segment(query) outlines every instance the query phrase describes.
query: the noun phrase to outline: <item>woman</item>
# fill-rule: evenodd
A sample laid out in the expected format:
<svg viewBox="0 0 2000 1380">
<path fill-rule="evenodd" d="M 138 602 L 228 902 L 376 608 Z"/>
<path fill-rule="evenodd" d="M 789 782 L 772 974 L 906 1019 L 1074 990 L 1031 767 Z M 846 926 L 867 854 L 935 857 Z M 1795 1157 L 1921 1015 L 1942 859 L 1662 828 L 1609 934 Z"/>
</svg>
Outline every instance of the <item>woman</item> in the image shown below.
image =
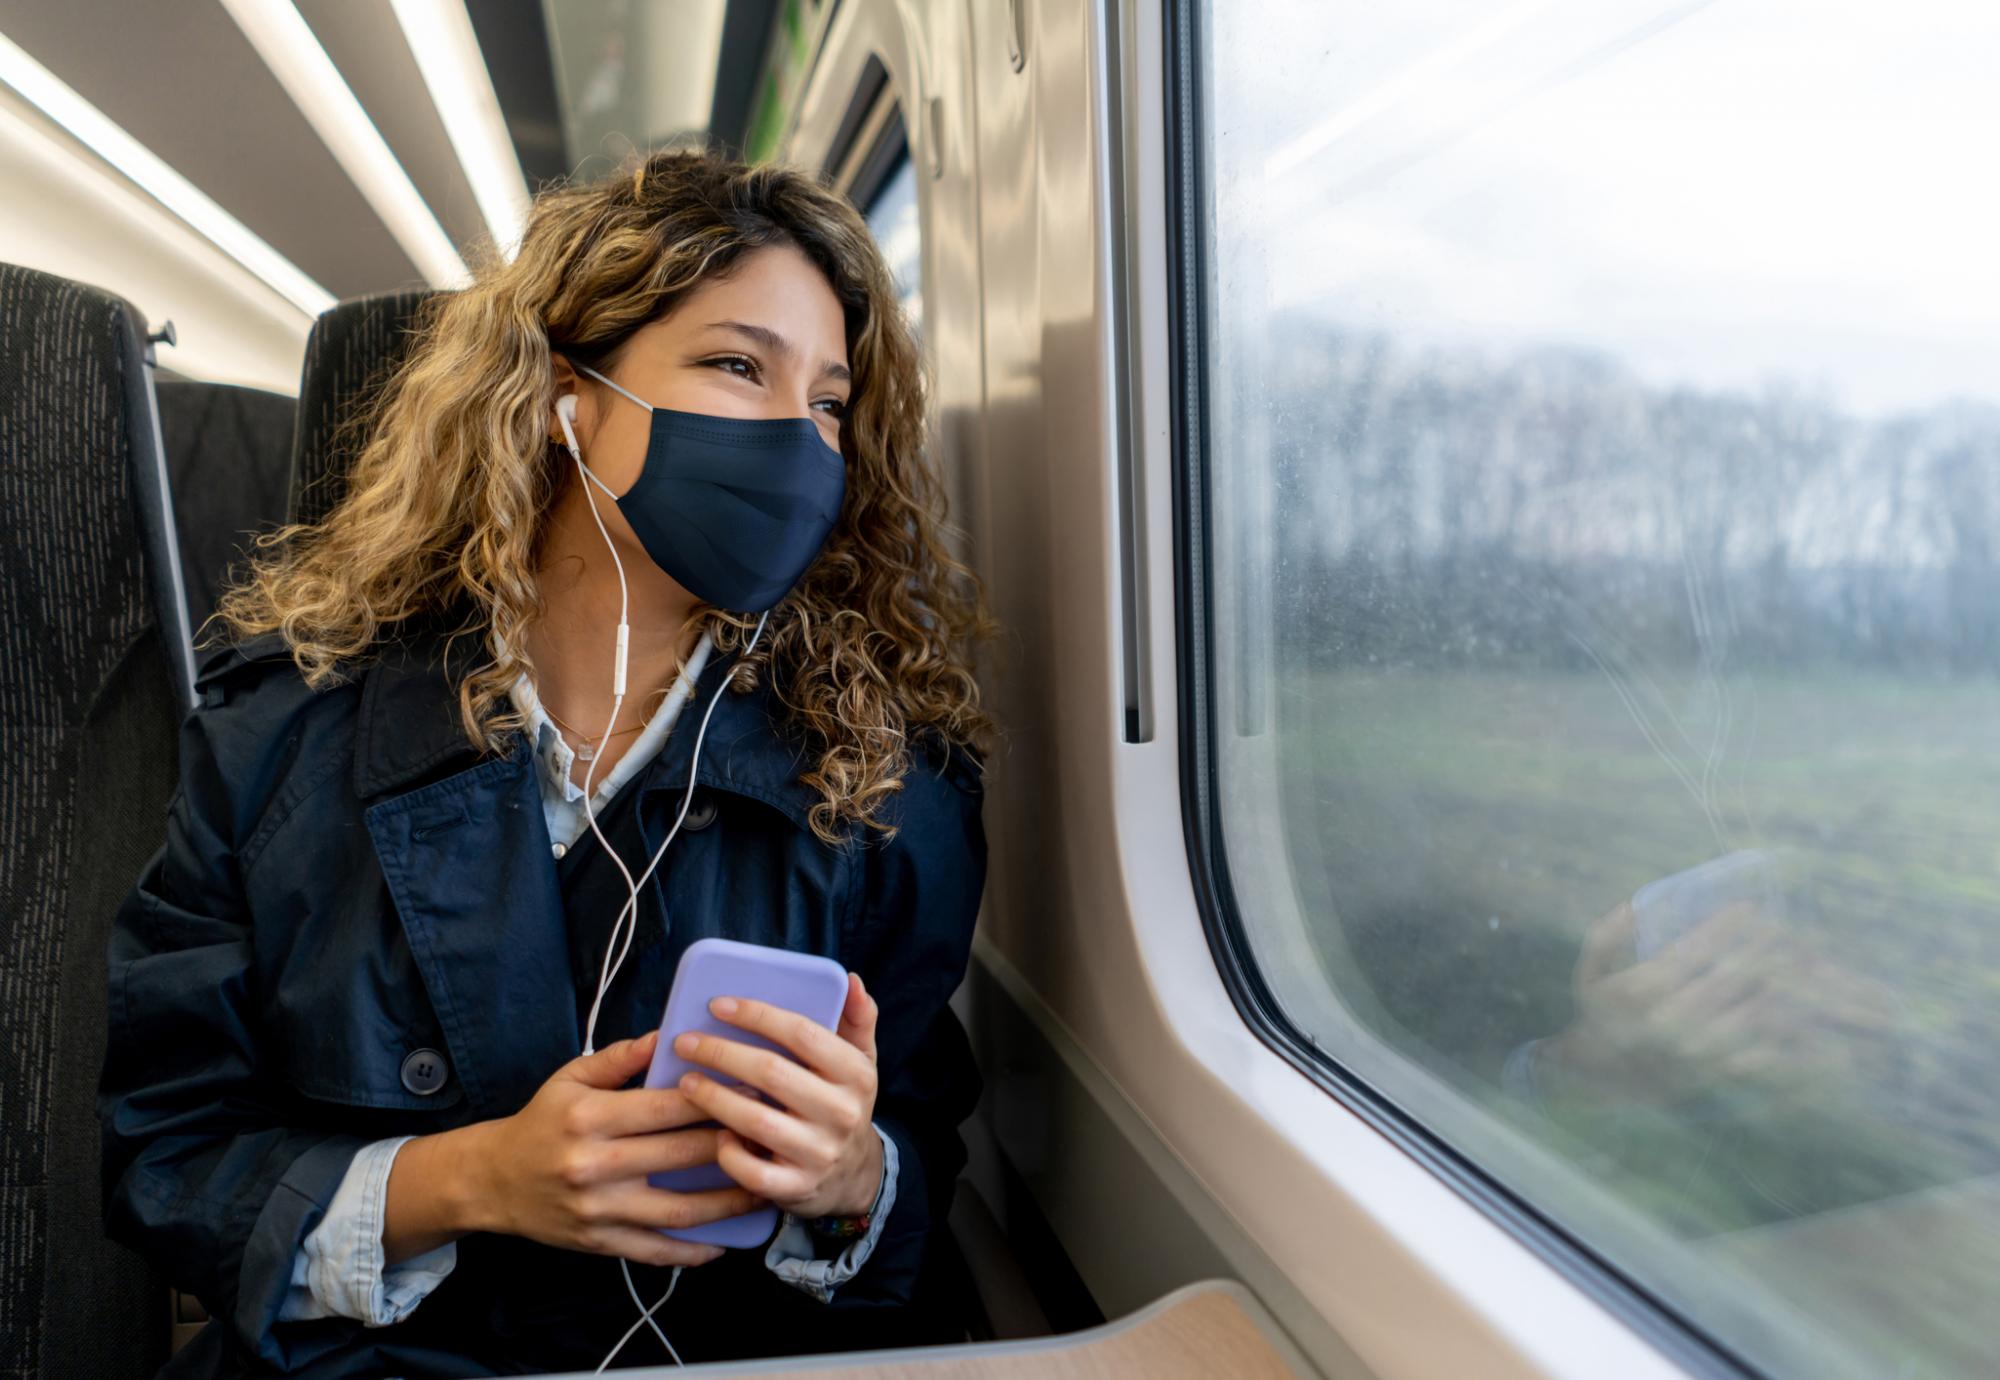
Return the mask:
<svg viewBox="0 0 2000 1380">
<path fill-rule="evenodd" d="M 111 947 L 111 1035 L 101 1094 L 109 1223 L 214 1317 L 169 1374 L 461 1375 L 592 1368 L 630 1331 L 616 1364 L 731 1357 L 952 1338 L 943 1223 L 978 1077 L 947 1000 L 962 976 L 984 871 L 976 745 L 987 729 L 965 655 L 985 626 L 971 578 L 943 549 L 938 488 L 923 458 L 918 358 L 875 246 L 851 207 L 801 174 L 673 153 L 601 184 L 544 191 L 516 256 L 430 304 L 411 354 L 370 412 L 347 496 L 322 526 L 286 531 L 220 610 L 234 643 L 205 666 L 165 845 L 121 911 Z M 799 1064 L 713 1040 L 692 1057 L 770 1094 L 775 1107 L 697 1075 L 673 1090 L 638 1089 L 678 955 L 706 934 L 832 955 L 854 974 L 837 1034 L 746 1003 L 727 1019 L 795 1051 Z M 771 1203 L 787 1214 L 769 1249 L 726 1253 L 661 1234 Z M 714 1162 L 734 1186 L 687 1195 L 649 1186 L 647 1173 Z"/>
</svg>

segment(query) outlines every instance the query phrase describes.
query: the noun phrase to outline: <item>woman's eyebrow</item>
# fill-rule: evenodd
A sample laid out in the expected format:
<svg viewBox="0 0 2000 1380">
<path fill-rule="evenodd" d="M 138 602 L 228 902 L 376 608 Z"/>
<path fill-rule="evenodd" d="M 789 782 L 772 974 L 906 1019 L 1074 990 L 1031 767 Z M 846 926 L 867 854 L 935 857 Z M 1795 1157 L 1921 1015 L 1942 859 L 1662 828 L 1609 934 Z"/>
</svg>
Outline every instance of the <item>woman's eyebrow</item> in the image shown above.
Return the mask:
<svg viewBox="0 0 2000 1380">
<path fill-rule="evenodd" d="M 777 355 L 788 358 L 795 358 L 798 353 L 785 337 L 769 327 L 732 320 L 711 322 L 704 329 L 730 331 Z M 822 363 L 820 377 L 844 381 L 851 381 L 851 372 L 846 364 L 830 359 Z"/>
</svg>

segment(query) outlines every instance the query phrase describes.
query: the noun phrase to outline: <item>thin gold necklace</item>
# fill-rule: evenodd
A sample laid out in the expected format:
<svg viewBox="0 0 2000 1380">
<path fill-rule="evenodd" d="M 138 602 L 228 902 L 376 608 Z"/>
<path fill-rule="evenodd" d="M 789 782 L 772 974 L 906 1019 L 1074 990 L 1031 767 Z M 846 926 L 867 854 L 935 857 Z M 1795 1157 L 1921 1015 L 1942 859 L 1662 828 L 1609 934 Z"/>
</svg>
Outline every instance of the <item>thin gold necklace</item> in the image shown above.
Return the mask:
<svg viewBox="0 0 2000 1380">
<path fill-rule="evenodd" d="M 557 726 L 578 741 L 574 751 L 579 761 L 590 762 L 597 754 L 599 741 L 642 731 L 648 727 L 657 708 L 637 725 L 594 736 L 589 735 L 562 719 L 547 702 L 542 701 L 541 708 Z M 664 698 L 668 691 L 660 690 L 653 693 Z"/>
</svg>

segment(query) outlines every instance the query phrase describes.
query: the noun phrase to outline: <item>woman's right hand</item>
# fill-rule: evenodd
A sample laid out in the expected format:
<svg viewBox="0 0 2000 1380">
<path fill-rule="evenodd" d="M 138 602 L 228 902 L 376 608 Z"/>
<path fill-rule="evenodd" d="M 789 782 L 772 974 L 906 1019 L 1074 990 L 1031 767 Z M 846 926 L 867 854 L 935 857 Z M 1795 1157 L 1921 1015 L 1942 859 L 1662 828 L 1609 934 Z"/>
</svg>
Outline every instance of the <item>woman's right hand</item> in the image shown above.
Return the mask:
<svg viewBox="0 0 2000 1380">
<path fill-rule="evenodd" d="M 506 1232 L 565 1249 L 615 1256 L 650 1265 L 699 1266 L 722 1255 L 722 1248 L 664 1237 L 661 1229 L 685 1229 L 745 1213 L 763 1205 L 755 1196 L 737 1186 L 688 1194 L 653 1187 L 646 1180 L 649 1173 L 688 1168 L 716 1161 L 717 1129 L 692 1127 L 707 1118 L 676 1090 L 628 1089 L 624 1085 L 649 1066 L 658 1034 L 654 1033 L 574 1059 L 551 1075 L 525 1107 L 511 1116 L 407 1143 L 394 1162 L 389 1188 L 385 1254 L 391 1263 L 431 1248 L 435 1237 L 423 1229 L 429 1189 L 449 1184 L 458 1206 L 445 1240 L 472 1231 Z M 399 1217 L 411 1229 L 399 1234 Z"/>
</svg>

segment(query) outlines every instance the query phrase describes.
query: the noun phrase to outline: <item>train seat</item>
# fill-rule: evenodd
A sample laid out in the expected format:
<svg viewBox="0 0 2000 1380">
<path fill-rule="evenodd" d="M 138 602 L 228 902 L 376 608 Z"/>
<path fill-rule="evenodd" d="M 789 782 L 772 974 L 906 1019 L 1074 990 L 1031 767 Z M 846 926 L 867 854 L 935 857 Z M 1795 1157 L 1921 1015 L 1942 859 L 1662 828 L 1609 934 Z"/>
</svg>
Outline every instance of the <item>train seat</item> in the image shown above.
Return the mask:
<svg viewBox="0 0 2000 1380">
<path fill-rule="evenodd" d="M 295 406 L 291 396 L 261 389 L 189 380 L 161 380 L 157 389 L 162 438 L 168 463 L 191 628 L 198 644 L 203 640 L 202 628 L 249 548 L 251 537 L 284 521 L 288 508 Z"/>
<path fill-rule="evenodd" d="M 345 429 L 388 378 L 406 351 L 419 309 L 435 292 L 421 290 L 368 296 L 339 303 L 319 316 L 311 331 L 302 368 L 291 457 L 288 515 L 291 522 L 310 523 L 322 520 L 344 496 L 354 437 Z"/>
<path fill-rule="evenodd" d="M 0 985 L 0 1297 L 0 1370 L 9 1375 L 149 1375 L 168 1354 L 168 1288 L 135 1253 L 106 1239 L 102 1225 L 95 1091 L 106 1034 L 106 932 L 120 899 L 155 847 L 177 771 L 176 723 L 187 692 L 185 620 L 170 613 L 179 597 L 143 318 L 123 298 L 49 274 L 0 264 L 0 637 L 0 713 L 8 743 L 0 787 L 0 914 L 6 918 Z"/>
</svg>

